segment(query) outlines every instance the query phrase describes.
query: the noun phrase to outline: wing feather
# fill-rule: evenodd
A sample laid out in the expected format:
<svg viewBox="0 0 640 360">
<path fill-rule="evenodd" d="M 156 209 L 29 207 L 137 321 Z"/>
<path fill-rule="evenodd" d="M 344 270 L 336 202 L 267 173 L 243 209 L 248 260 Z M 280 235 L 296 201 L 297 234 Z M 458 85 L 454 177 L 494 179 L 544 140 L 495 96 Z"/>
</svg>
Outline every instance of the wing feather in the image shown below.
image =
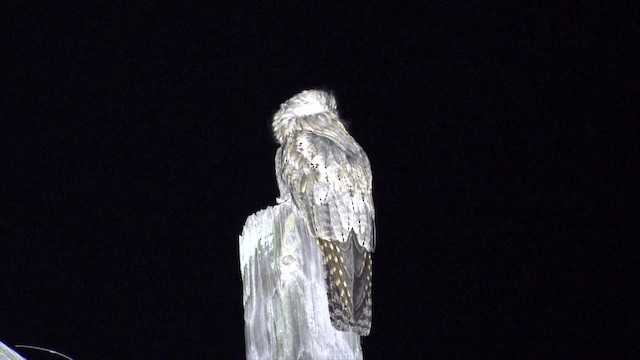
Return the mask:
<svg viewBox="0 0 640 360">
<path fill-rule="evenodd" d="M 371 254 L 375 248 L 374 209 L 373 204 L 370 165 L 365 153 L 350 136 L 342 142 L 337 142 L 334 136 L 328 137 L 308 132 L 298 132 L 286 141 L 278 152 L 281 172 L 277 173 L 282 198 L 282 192 L 289 192 L 296 206 L 301 210 L 327 261 L 327 268 L 333 271 L 327 271 L 327 285 L 332 318 L 336 328 L 345 330 L 345 321 L 355 331 L 364 335 L 369 333 L 371 322 Z"/>
</svg>

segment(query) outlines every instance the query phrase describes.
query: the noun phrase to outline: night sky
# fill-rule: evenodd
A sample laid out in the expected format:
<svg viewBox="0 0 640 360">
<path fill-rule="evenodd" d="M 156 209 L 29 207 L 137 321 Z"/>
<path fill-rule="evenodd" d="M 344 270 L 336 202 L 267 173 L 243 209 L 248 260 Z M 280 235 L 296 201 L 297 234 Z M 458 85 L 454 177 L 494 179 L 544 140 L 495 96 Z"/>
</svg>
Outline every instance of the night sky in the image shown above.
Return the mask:
<svg viewBox="0 0 640 360">
<path fill-rule="evenodd" d="M 630 61 L 628 42 L 639 37 L 623 26 L 633 16 L 626 10 L 588 4 L 565 7 L 448 5 L 413 8 L 401 4 L 360 8 L 304 6 L 196 6 L 32 5 L 10 2 L 3 4 L 0 149 L 0 340 L 8 345 L 25 344 L 52 348 L 76 359 L 243 359 L 244 331 L 238 236 L 248 215 L 275 203 L 277 192 L 273 160 L 277 146 L 270 130 L 271 118 L 284 100 L 307 88 L 331 89 L 353 136 L 365 150 L 372 164 L 378 238 L 374 262 L 374 316 L 372 334 L 362 340 L 366 359 L 631 358 L 638 356 L 638 323 L 630 324 L 630 281 L 638 247 L 625 248 L 624 238 L 639 236 L 631 217 L 638 212 L 638 143 L 629 141 L 638 134 L 626 116 L 637 108 L 638 61 Z"/>
</svg>

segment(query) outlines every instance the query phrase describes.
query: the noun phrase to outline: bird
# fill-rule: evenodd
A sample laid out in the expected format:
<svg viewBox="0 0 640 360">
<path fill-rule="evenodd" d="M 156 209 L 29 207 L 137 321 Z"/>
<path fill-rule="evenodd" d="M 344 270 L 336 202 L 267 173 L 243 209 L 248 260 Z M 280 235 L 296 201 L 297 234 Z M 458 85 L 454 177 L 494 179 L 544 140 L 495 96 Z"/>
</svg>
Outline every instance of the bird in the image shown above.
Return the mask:
<svg viewBox="0 0 640 360">
<path fill-rule="evenodd" d="M 339 114 L 335 97 L 329 92 L 313 89 L 300 92 L 283 103 L 273 117 L 272 127 L 275 138 L 279 145 L 275 158 L 275 171 L 280 195 L 276 202 L 281 203 L 291 201 L 303 216 L 305 223 L 316 242 L 322 254 L 330 320 L 333 327 L 341 331 L 350 331 L 362 336 L 370 335 L 372 319 L 372 256 L 376 246 L 375 213 L 372 192 L 372 174 L 370 162 L 365 152 L 350 134 Z"/>
</svg>

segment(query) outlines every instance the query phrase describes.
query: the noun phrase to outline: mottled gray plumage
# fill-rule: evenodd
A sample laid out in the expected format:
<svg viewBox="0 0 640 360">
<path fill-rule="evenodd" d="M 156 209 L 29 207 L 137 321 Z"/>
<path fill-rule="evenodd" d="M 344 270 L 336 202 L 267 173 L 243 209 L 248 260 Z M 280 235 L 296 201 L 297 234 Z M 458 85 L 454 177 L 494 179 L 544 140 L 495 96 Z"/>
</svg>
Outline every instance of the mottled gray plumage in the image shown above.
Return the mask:
<svg viewBox="0 0 640 360">
<path fill-rule="evenodd" d="M 279 202 L 292 200 L 304 217 L 323 254 L 331 320 L 334 327 L 344 331 L 353 331 L 361 335 L 368 335 L 371 327 L 372 302 L 371 294 L 372 254 L 375 248 L 375 213 L 372 195 L 372 175 L 369 161 L 364 151 L 347 131 L 339 117 L 335 98 L 324 91 L 308 90 L 300 93 L 283 103 L 273 119 L 274 135 L 281 146 L 277 150 L 275 162 L 276 176 L 280 192 Z"/>
</svg>

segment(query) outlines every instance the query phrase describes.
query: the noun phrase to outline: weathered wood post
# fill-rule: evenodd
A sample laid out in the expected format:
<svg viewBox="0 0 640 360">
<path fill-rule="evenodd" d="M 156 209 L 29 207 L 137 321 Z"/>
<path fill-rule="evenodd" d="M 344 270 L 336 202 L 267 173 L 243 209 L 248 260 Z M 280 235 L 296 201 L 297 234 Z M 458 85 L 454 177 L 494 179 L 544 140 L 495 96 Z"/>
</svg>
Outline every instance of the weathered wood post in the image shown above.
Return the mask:
<svg viewBox="0 0 640 360">
<path fill-rule="evenodd" d="M 5 345 L 4 343 L 0 342 L 0 360 L 26 360 L 25 358 L 21 356 L 16 352 L 12 349 Z"/>
<path fill-rule="evenodd" d="M 248 217 L 239 240 L 241 269 L 243 285 L 246 355 L 247 359 L 363 359 L 359 336 L 352 332 L 337 331 L 330 322 L 321 254 L 316 242 L 305 225 L 302 215 L 291 202 L 287 202 L 269 207 Z"/>
</svg>

